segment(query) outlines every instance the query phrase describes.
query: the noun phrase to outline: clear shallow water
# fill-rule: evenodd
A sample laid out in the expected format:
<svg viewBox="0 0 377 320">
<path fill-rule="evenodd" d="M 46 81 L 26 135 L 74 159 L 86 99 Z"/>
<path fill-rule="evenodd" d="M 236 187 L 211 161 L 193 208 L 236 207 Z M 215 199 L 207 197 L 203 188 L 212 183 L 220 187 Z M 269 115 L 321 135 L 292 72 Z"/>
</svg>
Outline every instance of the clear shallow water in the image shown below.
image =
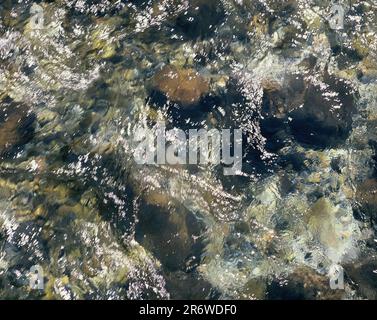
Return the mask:
<svg viewBox="0 0 377 320">
<path fill-rule="evenodd" d="M 0 122 L 0 298 L 79 299 L 166 299 L 170 298 L 205 299 L 338 299 L 376 299 L 375 221 L 377 180 L 375 169 L 377 56 L 376 49 L 376 5 L 371 1 L 340 2 L 345 11 L 343 30 L 334 30 L 328 19 L 331 3 L 327 1 L 62 1 L 38 2 L 3 1 L 0 6 L 0 95 L 1 99 Z M 243 129 L 243 175 L 223 176 L 223 165 L 138 165 L 134 160 L 136 127 L 144 126 L 153 130 L 160 120 L 169 128 Z M 38 264 L 43 269 L 45 290 L 29 290 L 29 268 Z M 328 275 L 334 266 L 344 268 L 344 290 L 331 290 Z"/>
</svg>

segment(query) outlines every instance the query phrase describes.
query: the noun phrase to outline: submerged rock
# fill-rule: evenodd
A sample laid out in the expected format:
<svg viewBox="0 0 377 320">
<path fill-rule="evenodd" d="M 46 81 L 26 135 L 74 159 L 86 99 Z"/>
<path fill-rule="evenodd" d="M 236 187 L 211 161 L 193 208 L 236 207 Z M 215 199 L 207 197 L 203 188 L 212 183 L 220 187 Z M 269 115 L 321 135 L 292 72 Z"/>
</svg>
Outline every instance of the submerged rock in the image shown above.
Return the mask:
<svg viewBox="0 0 377 320">
<path fill-rule="evenodd" d="M 366 179 L 365 181 L 360 184 L 357 188 L 356 193 L 356 201 L 360 204 L 362 209 L 367 215 L 372 217 L 372 219 L 376 219 L 377 217 L 377 180 L 375 179 Z"/>
<path fill-rule="evenodd" d="M 204 231 L 204 227 L 192 213 L 183 208 L 176 208 L 170 204 L 169 210 L 157 206 L 146 204 L 141 204 L 135 231 L 135 239 L 145 248 L 152 253 L 161 262 L 163 271 L 166 279 L 166 287 L 173 299 L 204 299 L 211 294 L 211 285 L 200 276 L 196 269 L 200 262 L 204 245 L 201 237 Z"/>
<path fill-rule="evenodd" d="M 351 131 L 352 123 L 352 118 L 356 110 L 355 104 L 356 104 L 357 95 L 349 83 L 329 75 L 325 74 L 323 81 L 313 80 L 299 76 L 288 76 L 281 86 L 270 81 L 262 84 L 264 88 L 264 92 L 261 127 L 263 135 L 266 137 L 272 146 L 272 150 L 275 151 L 283 146 L 282 132 L 286 132 L 285 135 L 292 134 L 295 139 L 302 144 L 320 148 L 336 146 L 345 141 Z"/>
<path fill-rule="evenodd" d="M 310 84 L 306 87 L 304 102 L 303 106 L 289 113 L 289 116 L 293 119 L 290 123 L 290 127 L 296 140 L 302 143 L 319 147 L 335 146 L 345 141 L 350 132 L 352 124 L 352 117 L 355 112 L 355 105 L 356 101 L 353 90 L 350 85 L 346 82 L 331 76 L 325 76 L 324 82 L 317 84 Z"/>
<path fill-rule="evenodd" d="M 168 65 L 164 67 L 154 75 L 152 82 L 154 89 L 164 94 L 171 101 L 179 103 L 184 106 L 192 105 L 198 103 L 201 97 L 209 92 L 209 86 L 207 81 L 196 71 L 192 69 L 178 68 L 173 65 Z"/>
<path fill-rule="evenodd" d="M 251 35 L 262 36 L 266 36 L 264 35 L 268 34 L 268 18 L 260 14 L 256 14 L 258 15 L 254 15 L 250 22 L 248 26 L 248 30 Z"/>
<path fill-rule="evenodd" d="M 116 43 L 110 39 L 112 39 L 110 35 L 112 31 L 113 26 L 104 24 L 105 23 L 100 23 L 95 30 L 91 33 L 92 49 L 95 51 L 99 58 L 108 59 L 112 57 L 116 54 Z"/>
<path fill-rule="evenodd" d="M 194 240 L 199 237 L 203 231 L 203 226 L 196 220 L 195 216 L 186 210 L 180 210 L 173 208 L 168 211 L 159 207 L 143 204 L 140 208 L 138 218 L 138 222 L 136 226 L 136 240 L 146 248 L 155 254 L 155 255 L 162 263 L 165 269 L 172 272 L 180 270 L 184 271 L 191 266 L 187 265 L 190 256 L 194 259 L 190 264 L 200 259 L 201 251 L 203 244 L 198 240 Z"/>
<path fill-rule="evenodd" d="M 329 278 L 316 272 L 316 271 L 308 267 L 299 267 L 283 281 L 277 279 L 272 282 L 268 289 L 268 299 L 275 299 L 298 300 L 328 299 L 341 299 L 344 294 L 344 290 L 331 290 L 329 283 Z"/>
<path fill-rule="evenodd" d="M 374 55 L 370 54 L 364 58 L 360 63 L 359 65 L 359 69 L 361 73 L 361 80 L 367 82 L 375 81 L 377 78 L 377 59 Z"/>
<path fill-rule="evenodd" d="M 175 22 L 175 26 L 187 36 L 190 38 L 205 37 L 212 35 L 215 31 L 217 26 L 224 20 L 225 16 L 225 12 L 223 6 L 222 1 L 217 0 L 213 1 L 194 0 L 190 0 L 188 9 L 178 16 Z"/>
<path fill-rule="evenodd" d="M 330 247 L 337 247 L 339 239 L 335 231 L 334 223 L 334 219 L 337 212 L 337 208 L 332 205 L 330 201 L 324 198 L 321 198 L 314 204 L 309 213 L 308 225 L 309 229 L 318 239 L 323 245 Z"/>
<path fill-rule="evenodd" d="M 263 93 L 261 131 L 264 137 L 267 138 L 267 146 L 271 151 L 275 152 L 284 146 L 285 141 L 287 137 L 287 123 L 288 113 L 293 110 L 300 107 L 304 103 L 305 89 L 305 84 L 302 78 L 291 76 L 282 85 L 272 80 L 267 80 L 262 81 Z"/>
<path fill-rule="evenodd" d="M 26 143 L 30 140 L 33 134 L 34 129 L 33 124 L 35 118 L 34 114 L 30 112 L 29 108 L 23 104 L 19 104 L 13 101 L 9 98 L 5 98 L 0 105 L 0 155 L 10 151 L 14 148 Z"/>
<path fill-rule="evenodd" d="M 166 281 L 166 288 L 170 295 L 172 299 L 181 300 L 195 300 L 216 299 L 219 295 L 216 289 L 211 286 L 211 284 L 196 273 L 189 273 L 178 271 L 179 272 L 170 273 L 165 275 Z"/>
<path fill-rule="evenodd" d="M 262 300 L 266 298 L 266 293 L 267 281 L 265 278 L 261 277 L 257 277 L 249 280 L 246 284 L 242 289 L 237 298 L 242 299 L 249 300 Z"/>
<path fill-rule="evenodd" d="M 377 268 L 377 260 L 372 257 L 367 257 L 358 262 L 350 264 L 345 265 L 345 269 L 348 276 L 355 282 L 357 289 L 361 294 L 364 297 L 368 299 L 375 300 L 377 299 L 377 276 L 376 272 Z"/>
</svg>

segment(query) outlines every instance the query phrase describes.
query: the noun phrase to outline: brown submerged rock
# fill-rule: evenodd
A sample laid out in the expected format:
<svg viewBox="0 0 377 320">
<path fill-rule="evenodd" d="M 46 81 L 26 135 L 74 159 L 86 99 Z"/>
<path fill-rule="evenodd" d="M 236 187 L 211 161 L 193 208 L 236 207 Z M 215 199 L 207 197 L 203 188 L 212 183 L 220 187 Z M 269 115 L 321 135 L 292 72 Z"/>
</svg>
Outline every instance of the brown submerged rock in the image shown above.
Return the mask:
<svg viewBox="0 0 377 320">
<path fill-rule="evenodd" d="M 31 138 L 33 129 L 32 126 L 35 116 L 29 112 L 29 108 L 23 104 L 16 103 L 9 98 L 5 98 L 1 104 L 0 102 L 0 155 L 1 155 L 9 151 L 13 148 L 21 145 L 27 142 Z"/>
<path fill-rule="evenodd" d="M 372 218 L 376 218 L 377 214 L 377 180 L 375 179 L 367 179 L 357 187 L 356 194 L 356 201 L 360 204 L 362 208 L 367 214 L 372 216 Z"/>
<path fill-rule="evenodd" d="M 299 267 L 286 278 L 286 283 L 282 285 L 279 280 L 273 281 L 268 289 L 268 299 L 303 300 L 315 300 L 313 299 L 324 300 L 329 299 L 336 300 L 341 299 L 344 294 L 344 290 L 331 290 L 329 283 L 329 278 L 316 272 L 316 271 L 308 267 Z"/>
<path fill-rule="evenodd" d="M 170 100 L 181 104 L 185 106 L 194 104 L 199 102 L 200 98 L 208 92 L 209 88 L 209 84 L 198 72 L 193 69 L 178 68 L 172 65 L 167 65 L 154 75 L 152 83 L 154 89 L 161 92 Z"/>
</svg>

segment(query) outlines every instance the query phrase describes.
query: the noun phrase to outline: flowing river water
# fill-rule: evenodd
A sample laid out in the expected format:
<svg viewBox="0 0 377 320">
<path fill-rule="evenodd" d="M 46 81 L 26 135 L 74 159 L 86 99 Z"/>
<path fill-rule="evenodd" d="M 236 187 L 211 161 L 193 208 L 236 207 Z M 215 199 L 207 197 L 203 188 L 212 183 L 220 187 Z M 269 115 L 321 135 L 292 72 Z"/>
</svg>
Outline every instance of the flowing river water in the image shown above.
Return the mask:
<svg viewBox="0 0 377 320">
<path fill-rule="evenodd" d="M 0 299 L 377 299 L 377 166 L 377 5 L 375 1 L 281 0 L 101 0 L 14 1 L 2 0 L 0 8 Z M 154 132 L 161 122 L 169 129 L 242 129 L 242 174 L 224 175 L 224 164 L 139 164 L 135 159 L 137 129 L 144 128 Z M 35 266 L 43 273 L 43 290 L 33 290 L 29 282 L 30 270 Z M 335 269 L 343 275 L 337 288 L 330 286 Z"/>
</svg>

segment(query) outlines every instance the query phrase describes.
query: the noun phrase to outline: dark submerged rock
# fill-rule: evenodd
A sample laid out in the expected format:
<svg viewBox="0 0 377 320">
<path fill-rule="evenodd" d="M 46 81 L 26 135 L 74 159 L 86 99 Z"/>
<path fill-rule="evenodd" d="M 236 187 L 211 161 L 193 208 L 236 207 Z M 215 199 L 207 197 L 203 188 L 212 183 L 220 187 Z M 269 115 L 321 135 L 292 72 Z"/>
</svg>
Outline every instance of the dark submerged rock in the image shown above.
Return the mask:
<svg viewBox="0 0 377 320">
<path fill-rule="evenodd" d="M 225 11 L 223 7 L 222 2 L 217 0 L 213 1 L 193 0 L 189 0 L 189 8 L 178 16 L 175 22 L 175 25 L 179 31 L 180 31 L 188 37 L 194 39 L 199 37 L 204 38 L 210 36 L 215 32 L 217 27 L 225 18 Z"/>
<path fill-rule="evenodd" d="M 337 146 L 342 143 L 347 139 L 352 127 L 352 117 L 355 111 L 356 96 L 351 86 L 347 82 L 328 75 L 325 77 L 323 86 L 317 86 L 313 84 L 309 84 L 305 91 L 304 103 L 302 108 L 297 108 L 288 114 L 292 119 L 290 125 L 293 135 L 298 142 L 312 146 L 321 148 Z"/>
<path fill-rule="evenodd" d="M 343 80 L 330 75 L 326 73 L 323 80 L 320 84 L 314 84 L 301 76 L 292 75 L 287 78 L 282 86 L 273 87 L 264 85 L 264 95 L 262 109 L 262 116 L 261 127 L 262 133 L 268 140 L 267 146 L 270 151 L 276 152 L 284 146 L 291 136 L 300 143 L 312 147 L 319 148 L 334 147 L 344 142 L 347 138 L 352 127 L 352 118 L 356 110 L 355 105 L 357 101 L 357 94 L 353 89 L 350 84 Z"/>
<path fill-rule="evenodd" d="M 148 204 L 143 201 L 140 205 L 138 213 L 138 220 L 135 230 L 135 239 L 145 248 L 151 252 L 161 262 L 163 271 L 166 281 L 166 286 L 173 299 L 205 299 L 215 293 L 210 284 L 206 281 L 195 271 L 200 262 L 204 245 L 201 236 L 204 231 L 204 226 L 192 213 L 181 207 L 172 206 L 169 210 L 156 205 Z"/>
<path fill-rule="evenodd" d="M 203 231 L 203 227 L 196 219 L 193 214 L 185 210 L 167 210 L 154 205 L 145 204 L 141 204 L 138 217 L 138 222 L 136 226 L 135 237 L 138 242 L 154 253 L 168 271 L 186 270 L 186 262 L 191 257 L 195 257 L 196 260 L 200 259 L 203 243 L 199 240 L 193 240 L 200 236 Z"/>
<path fill-rule="evenodd" d="M 355 284 L 357 291 L 364 297 L 371 300 L 377 300 L 377 276 L 375 272 L 377 269 L 377 260 L 371 256 L 367 258 L 361 259 L 361 261 L 354 263 L 350 263 L 344 266 L 346 274 Z"/>
<path fill-rule="evenodd" d="M 34 125 L 35 116 L 26 105 L 14 102 L 11 98 L 7 97 L 0 104 L 0 155 L 6 155 L 12 153 L 32 139 L 34 132 Z"/>
<path fill-rule="evenodd" d="M 287 130 L 287 118 L 290 111 L 300 107 L 303 102 L 305 93 L 305 85 L 302 78 L 292 76 L 287 79 L 285 84 L 282 86 L 271 81 L 266 81 L 262 83 L 264 91 L 261 116 L 261 130 L 262 134 L 267 140 L 266 146 L 269 151 L 276 152 L 284 146 L 289 138 Z"/>
</svg>

